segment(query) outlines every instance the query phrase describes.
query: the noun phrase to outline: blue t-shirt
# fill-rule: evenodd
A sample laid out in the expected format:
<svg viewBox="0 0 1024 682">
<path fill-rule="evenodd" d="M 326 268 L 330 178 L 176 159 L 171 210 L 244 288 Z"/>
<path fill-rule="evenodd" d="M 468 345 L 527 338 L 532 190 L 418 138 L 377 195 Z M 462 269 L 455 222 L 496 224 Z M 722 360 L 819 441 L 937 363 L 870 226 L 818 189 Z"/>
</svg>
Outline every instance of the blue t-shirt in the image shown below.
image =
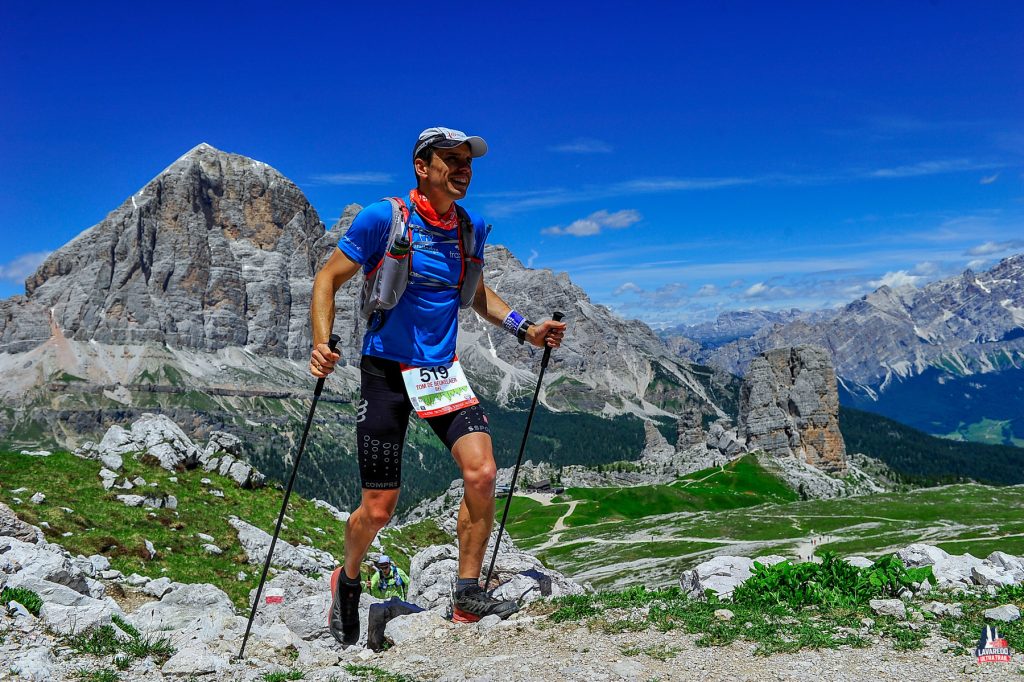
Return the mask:
<svg viewBox="0 0 1024 682">
<path fill-rule="evenodd" d="M 412 273 L 407 288 L 395 307 L 384 313 L 384 324 L 375 330 L 366 330 L 361 353 L 417 366 L 430 366 L 450 362 L 455 355 L 458 326 L 459 294 L 458 286 L 462 268 L 458 227 L 449 230 L 425 224 L 415 211 L 409 220 L 412 231 L 411 265 Z M 391 226 L 392 206 L 388 200 L 381 200 L 366 207 L 356 216 L 348 230 L 339 240 L 338 247 L 349 258 L 363 266 L 364 275 L 374 269 L 384 255 Z M 487 231 L 481 218 L 470 213 L 475 235 L 475 257 L 482 258 Z"/>
</svg>

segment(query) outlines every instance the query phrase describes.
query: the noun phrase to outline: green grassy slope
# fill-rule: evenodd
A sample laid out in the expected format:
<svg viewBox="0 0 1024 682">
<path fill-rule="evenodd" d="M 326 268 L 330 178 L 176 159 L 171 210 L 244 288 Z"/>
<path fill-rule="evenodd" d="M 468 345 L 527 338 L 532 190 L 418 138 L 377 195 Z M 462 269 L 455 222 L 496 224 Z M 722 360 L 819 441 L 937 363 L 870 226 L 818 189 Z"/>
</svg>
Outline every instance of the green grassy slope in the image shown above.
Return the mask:
<svg viewBox="0 0 1024 682">
<path fill-rule="evenodd" d="M 135 572 L 153 577 L 166 576 L 180 582 L 210 582 L 224 589 L 239 606 L 245 606 L 249 591 L 257 586 L 261 566 L 248 565 L 235 532 L 227 522 L 231 514 L 272 533 L 283 498 L 283 491 L 274 487 L 243 491 L 233 480 L 199 469 L 172 473 L 125 456 L 123 473 L 130 478 L 140 476 L 156 487 L 104 491 L 99 478 L 101 463 L 58 452 L 49 457 L 35 457 L 11 453 L 0 453 L 0 499 L 26 521 L 43 527 L 48 540 L 60 544 L 75 554 L 103 554 L 110 559 L 112 567 L 127 574 Z M 292 544 L 309 544 L 343 558 L 343 526 L 327 512 L 293 492 L 281 537 Z M 432 522 L 382 534 L 384 547 L 406 571 L 413 553 L 426 545 L 450 541 Z M 117 494 L 142 494 L 146 492 L 174 494 L 178 501 L 177 510 L 129 508 L 116 499 Z M 196 532 L 214 536 L 213 543 L 225 551 L 220 557 L 206 554 Z M 148 539 L 156 546 L 157 556 L 150 560 L 143 544 Z M 37 491 L 47 496 L 43 503 L 35 506 L 28 499 Z M 240 582 L 235 576 L 244 570 L 249 576 Z M 223 491 L 223 498 L 213 494 L 214 490 Z"/>
<path fill-rule="evenodd" d="M 693 473 L 669 485 L 610 489 L 571 489 L 548 506 L 516 496 L 513 501 L 509 530 L 519 545 L 534 551 L 544 562 L 571 576 L 604 588 L 621 588 L 641 581 L 648 586 L 674 585 L 681 571 L 719 553 L 749 556 L 780 554 L 794 558 L 833 550 L 845 555 L 878 556 L 916 542 L 928 542 L 955 554 L 967 552 L 983 558 L 996 549 L 1016 554 L 1024 553 L 1024 486 L 994 487 L 977 484 L 963 484 L 850 498 L 799 501 L 794 493 L 758 466 L 753 457 L 746 457 L 725 468 Z M 561 518 L 564 530 L 552 530 Z M 568 515 L 570 501 L 576 501 L 576 508 Z"/>
</svg>

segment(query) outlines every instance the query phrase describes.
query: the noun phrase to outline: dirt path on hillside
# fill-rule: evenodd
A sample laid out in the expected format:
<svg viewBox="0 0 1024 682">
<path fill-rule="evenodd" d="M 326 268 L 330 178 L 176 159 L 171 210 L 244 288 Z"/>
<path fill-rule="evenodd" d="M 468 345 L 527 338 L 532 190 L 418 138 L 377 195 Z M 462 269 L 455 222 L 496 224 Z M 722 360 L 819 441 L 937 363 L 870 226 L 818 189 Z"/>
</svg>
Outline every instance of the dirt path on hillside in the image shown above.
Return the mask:
<svg viewBox="0 0 1024 682">
<path fill-rule="evenodd" d="M 559 542 L 562 534 L 561 531 L 566 530 L 565 521 L 575 510 L 577 505 L 580 504 L 581 500 L 575 500 L 568 503 L 569 507 L 565 513 L 557 519 L 552 530 L 552 535 L 541 545 L 531 550 L 536 552 L 552 546 Z"/>
<path fill-rule="evenodd" d="M 725 467 L 726 466 L 722 465 L 716 470 L 705 476 L 699 479 L 692 479 L 688 480 L 684 483 L 677 487 L 682 488 L 688 487 L 692 483 L 702 482 L 724 471 Z"/>
</svg>

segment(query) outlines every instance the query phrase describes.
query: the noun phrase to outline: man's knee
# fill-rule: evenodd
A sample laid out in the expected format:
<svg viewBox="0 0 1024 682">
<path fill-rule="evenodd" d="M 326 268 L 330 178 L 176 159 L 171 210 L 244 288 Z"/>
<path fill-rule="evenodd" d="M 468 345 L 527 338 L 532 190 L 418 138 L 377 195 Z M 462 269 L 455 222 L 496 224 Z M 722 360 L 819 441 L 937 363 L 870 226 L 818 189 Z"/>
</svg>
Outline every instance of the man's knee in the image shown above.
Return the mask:
<svg viewBox="0 0 1024 682">
<path fill-rule="evenodd" d="M 369 524 L 379 529 L 387 525 L 393 515 L 390 509 L 378 507 L 371 507 L 366 510 L 366 518 Z"/>
<path fill-rule="evenodd" d="M 482 495 L 493 495 L 496 476 L 496 467 L 493 459 L 488 458 L 486 461 L 482 461 L 471 467 L 467 467 L 463 472 L 465 488 L 467 493 Z"/>
<path fill-rule="evenodd" d="M 392 517 L 397 504 L 397 491 L 380 494 L 364 495 L 361 505 L 362 512 L 365 522 L 379 530 L 388 524 Z"/>
</svg>

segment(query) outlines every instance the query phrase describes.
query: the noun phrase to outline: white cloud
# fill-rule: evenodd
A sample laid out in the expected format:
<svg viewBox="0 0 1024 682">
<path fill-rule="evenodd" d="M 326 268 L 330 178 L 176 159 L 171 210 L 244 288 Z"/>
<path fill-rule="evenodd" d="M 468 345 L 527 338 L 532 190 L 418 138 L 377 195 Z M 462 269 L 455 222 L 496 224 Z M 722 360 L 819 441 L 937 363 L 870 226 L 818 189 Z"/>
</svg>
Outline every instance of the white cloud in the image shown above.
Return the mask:
<svg viewBox="0 0 1024 682">
<path fill-rule="evenodd" d="M 698 297 L 711 297 L 715 296 L 719 294 L 719 290 L 717 286 L 710 283 L 708 283 L 701 286 L 698 290 L 695 295 Z"/>
<path fill-rule="evenodd" d="M 999 166 L 999 164 L 977 162 L 970 159 L 947 159 L 943 160 L 926 161 L 894 167 L 878 169 L 866 173 L 867 177 L 882 178 L 907 178 L 955 172 L 983 170 L 991 169 Z"/>
<path fill-rule="evenodd" d="M 394 175 L 390 173 L 378 172 L 353 172 L 349 173 L 338 173 L 314 175 L 311 179 L 317 184 L 340 185 L 369 185 L 388 184 L 394 181 Z"/>
<path fill-rule="evenodd" d="M 992 184 L 998 180 L 1000 173 L 997 173 L 987 176 L 982 177 L 979 181 L 979 184 L 983 185 L 987 185 Z"/>
<path fill-rule="evenodd" d="M 1011 251 L 1024 249 L 1024 240 L 1008 240 L 999 242 L 993 241 L 989 241 L 968 250 L 964 255 L 975 256 L 984 256 Z"/>
<path fill-rule="evenodd" d="M 6 263 L 0 264 L 0 280 L 12 282 L 20 284 L 29 276 L 34 273 L 39 266 L 52 252 L 34 252 L 21 255 Z"/>
<path fill-rule="evenodd" d="M 532 268 L 534 263 L 539 255 L 538 251 L 532 248 L 526 264 L 526 268 Z"/>
<path fill-rule="evenodd" d="M 976 270 L 985 269 L 988 262 L 986 259 L 975 259 L 968 262 L 966 267 L 972 270 Z"/>
<path fill-rule="evenodd" d="M 613 296 L 620 296 L 628 292 L 639 294 L 643 293 L 643 289 L 632 282 L 625 282 L 625 283 L 616 288 L 612 293 Z"/>
<path fill-rule="evenodd" d="M 600 210 L 586 217 L 575 221 L 566 226 L 554 226 L 543 229 L 542 234 L 563 235 L 570 235 L 580 237 L 597 235 L 604 229 L 624 229 L 640 221 L 642 217 L 640 213 L 633 209 L 626 209 L 614 212 L 609 212 L 605 210 Z"/>
<path fill-rule="evenodd" d="M 916 284 L 922 277 L 918 275 L 913 275 L 905 270 L 888 272 L 880 278 L 869 282 L 872 287 L 877 288 L 883 286 L 888 286 L 892 288 L 909 285 L 910 286 L 916 286 Z"/>
<path fill-rule="evenodd" d="M 769 291 L 769 287 L 762 282 L 757 282 L 746 290 L 743 295 L 747 298 L 756 298 L 764 295 Z"/>
<path fill-rule="evenodd" d="M 589 138 L 578 138 L 569 142 L 554 146 L 550 148 L 553 151 L 562 153 L 585 154 L 607 154 L 613 151 L 612 147 L 606 142 L 600 140 Z"/>
</svg>

